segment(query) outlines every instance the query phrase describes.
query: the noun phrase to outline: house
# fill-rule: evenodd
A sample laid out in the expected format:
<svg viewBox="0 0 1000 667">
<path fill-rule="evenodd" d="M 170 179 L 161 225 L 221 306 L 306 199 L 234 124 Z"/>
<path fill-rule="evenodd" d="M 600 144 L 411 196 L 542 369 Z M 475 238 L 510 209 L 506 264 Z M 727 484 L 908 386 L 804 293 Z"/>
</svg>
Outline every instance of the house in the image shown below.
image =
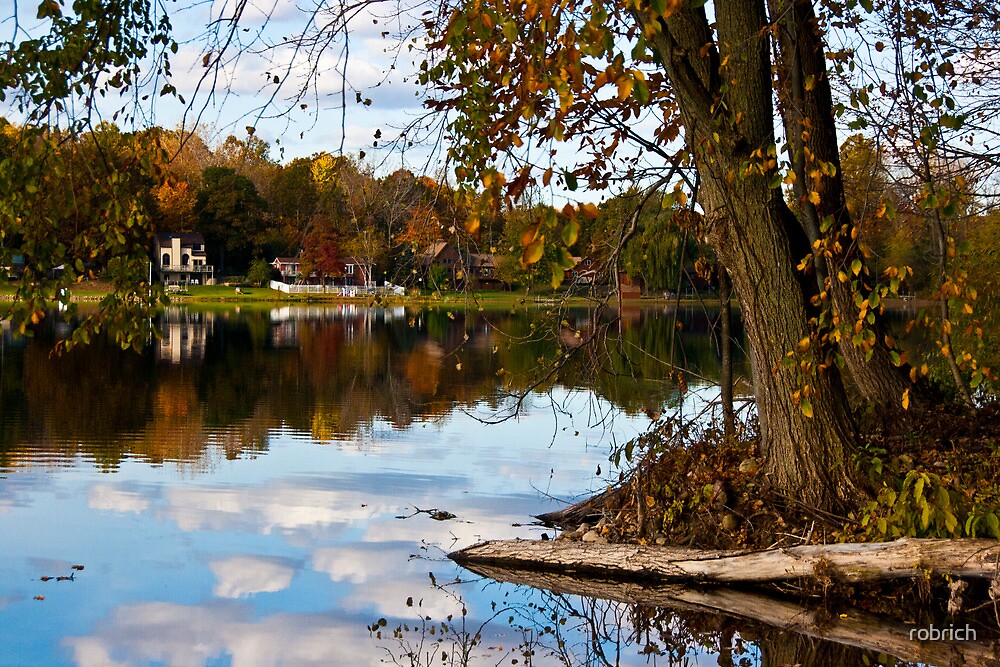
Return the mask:
<svg viewBox="0 0 1000 667">
<path fill-rule="evenodd" d="M 301 262 L 298 256 L 294 257 L 277 257 L 271 262 L 271 266 L 280 274 L 281 281 L 285 283 L 293 283 L 300 277 L 301 271 Z"/>
<path fill-rule="evenodd" d="M 567 269 L 566 273 L 565 280 L 573 284 L 582 285 L 591 285 L 597 283 L 599 276 L 599 266 L 597 261 L 590 257 L 580 257 L 574 256 L 573 259 L 575 263 L 573 269 Z"/>
<path fill-rule="evenodd" d="M 343 279 L 343 285 L 348 286 L 364 286 L 369 285 L 371 278 L 369 271 L 374 272 L 374 265 L 369 265 L 362 262 L 356 257 L 347 257 L 342 260 L 344 264 Z"/>
<path fill-rule="evenodd" d="M 164 232 L 156 234 L 154 246 L 154 262 L 161 281 L 168 285 L 183 285 L 214 284 L 214 267 L 208 263 L 203 235 L 196 232 Z"/>
<path fill-rule="evenodd" d="M 499 284 L 501 281 L 497 272 L 496 259 L 493 254 L 485 253 L 473 253 L 469 255 L 468 265 L 470 277 L 479 285 Z"/>
<path fill-rule="evenodd" d="M 452 286 L 456 285 L 458 280 L 463 279 L 465 270 L 463 261 L 460 254 L 452 245 L 442 240 L 437 240 L 416 256 L 416 265 L 425 275 L 434 267 L 440 267 L 445 270 Z"/>
<path fill-rule="evenodd" d="M 26 267 L 25 259 L 23 254 L 15 254 L 10 257 L 10 264 L 1 267 L 9 280 L 15 280 L 20 279 L 24 272 Z"/>
</svg>

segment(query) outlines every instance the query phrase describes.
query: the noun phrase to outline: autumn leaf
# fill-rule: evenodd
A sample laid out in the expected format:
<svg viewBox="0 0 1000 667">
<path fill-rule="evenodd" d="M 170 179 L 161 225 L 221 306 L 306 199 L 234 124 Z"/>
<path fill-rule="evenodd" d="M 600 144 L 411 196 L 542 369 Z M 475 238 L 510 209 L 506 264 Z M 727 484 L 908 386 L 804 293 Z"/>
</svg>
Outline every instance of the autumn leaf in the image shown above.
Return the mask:
<svg viewBox="0 0 1000 667">
<path fill-rule="evenodd" d="M 565 246 L 570 247 L 576 243 L 580 229 L 580 224 L 575 220 L 569 220 L 563 228 L 562 233 L 562 240 Z"/>
<path fill-rule="evenodd" d="M 471 212 L 466 220 L 465 227 L 466 231 L 471 234 L 477 233 L 480 227 L 481 222 L 479 212 Z"/>
<path fill-rule="evenodd" d="M 525 247 L 521 257 L 521 264 L 525 266 L 529 266 L 538 262 L 542 257 L 544 250 L 544 234 Z"/>
</svg>

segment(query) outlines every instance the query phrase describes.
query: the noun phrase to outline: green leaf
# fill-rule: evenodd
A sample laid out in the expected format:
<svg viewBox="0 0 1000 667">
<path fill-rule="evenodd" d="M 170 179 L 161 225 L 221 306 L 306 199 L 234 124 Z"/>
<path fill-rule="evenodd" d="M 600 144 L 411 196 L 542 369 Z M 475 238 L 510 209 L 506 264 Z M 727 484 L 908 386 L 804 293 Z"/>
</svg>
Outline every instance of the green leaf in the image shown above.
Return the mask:
<svg viewBox="0 0 1000 667">
<path fill-rule="evenodd" d="M 559 262 L 550 262 L 551 278 L 550 283 L 553 289 L 557 289 L 562 283 L 565 277 L 565 273 L 563 268 Z"/>
<path fill-rule="evenodd" d="M 574 219 L 567 222 L 562 231 L 562 240 L 566 247 L 569 247 L 575 244 L 578 238 L 580 228 L 580 224 Z"/>
<path fill-rule="evenodd" d="M 1000 519 L 993 513 L 987 513 L 984 518 L 988 529 L 991 535 L 995 538 L 1000 538 Z"/>
<path fill-rule="evenodd" d="M 645 82 L 640 79 L 635 78 L 632 94 L 638 104 L 644 106 L 648 104 L 650 100 L 650 92 Z"/>
<path fill-rule="evenodd" d="M 573 173 L 568 170 L 564 170 L 564 176 L 567 188 L 571 191 L 576 191 L 578 187 L 578 182 L 576 177 Z"/>
</svg>

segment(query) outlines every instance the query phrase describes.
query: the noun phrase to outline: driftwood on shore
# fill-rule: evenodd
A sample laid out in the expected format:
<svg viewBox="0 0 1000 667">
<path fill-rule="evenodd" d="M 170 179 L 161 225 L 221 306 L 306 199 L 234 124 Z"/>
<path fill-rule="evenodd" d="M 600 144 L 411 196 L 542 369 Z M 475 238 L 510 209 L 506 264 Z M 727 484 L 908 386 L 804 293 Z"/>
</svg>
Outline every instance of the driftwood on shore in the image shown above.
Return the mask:
<svg viewBox="0 0 1000 667">
<path fill-rule="evenodd" d="M 757 584 L 793 579 L 822 577 L 839 582 L 853 582 L 920 577 L 930 573 L 968 578 L 993 579 L 999 575 L 1000 541 L 980 539 L 945 540 L 906 538 L 885 543 L 812 545 L 761 551 L 706 551 L 688 548 L 619 544 L 516 540 L 484 542 L 450 554 L 451 559 L 465 566 L 486 565 L 530 570 L 588 574 L 612 578 L 645 579 L 666 582 L 746 583 Z"/>
<path fill-rule="evenodd" d="M 915 636 L 915 625 L 885 619 L 854 608 L 843 614 L 831 614 L 810 609 L 793 602 L 758 593 L 722 588 L 697 589 L 673 584 L 651 584 L 615 581 L 599 578 L 580 578 L 552 572 L 543 572 L 470 563 L 466 561 L 466 567 L 477 574 L 499 581 L 548 590 L 557 594 L 588 596 L 618 602 L 679 611 L 720 613 L 765 624 L 781 630 L 788 630 L 810 637 L 893 655 L 906 661 L 939 665 L 1000 666 L 1000 647 L 984 637 L 971 641 L 919 641 Z"/>
</svg>

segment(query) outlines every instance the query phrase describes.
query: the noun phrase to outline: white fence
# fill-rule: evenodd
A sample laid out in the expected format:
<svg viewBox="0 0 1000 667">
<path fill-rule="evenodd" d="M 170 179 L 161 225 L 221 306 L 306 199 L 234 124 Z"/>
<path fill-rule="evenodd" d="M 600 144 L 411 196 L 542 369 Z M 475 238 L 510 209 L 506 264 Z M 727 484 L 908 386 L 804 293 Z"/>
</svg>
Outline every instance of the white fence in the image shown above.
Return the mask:
<svg viewBox="0 0 1000 667">
<path fill-rule="evenodd" d="M 288 284 L 273 280 L 269 282 L 269 288 L 288 294 L 317 294 L 334 295 L 348 297 L 368 296 L 377 294 L 382 295 L 401 295 L 405 293 L 405 289 L 399 286 L 388 284 L 382 287 L 370 286 L 328 286 L 320 285 Z"/>
</svg>

